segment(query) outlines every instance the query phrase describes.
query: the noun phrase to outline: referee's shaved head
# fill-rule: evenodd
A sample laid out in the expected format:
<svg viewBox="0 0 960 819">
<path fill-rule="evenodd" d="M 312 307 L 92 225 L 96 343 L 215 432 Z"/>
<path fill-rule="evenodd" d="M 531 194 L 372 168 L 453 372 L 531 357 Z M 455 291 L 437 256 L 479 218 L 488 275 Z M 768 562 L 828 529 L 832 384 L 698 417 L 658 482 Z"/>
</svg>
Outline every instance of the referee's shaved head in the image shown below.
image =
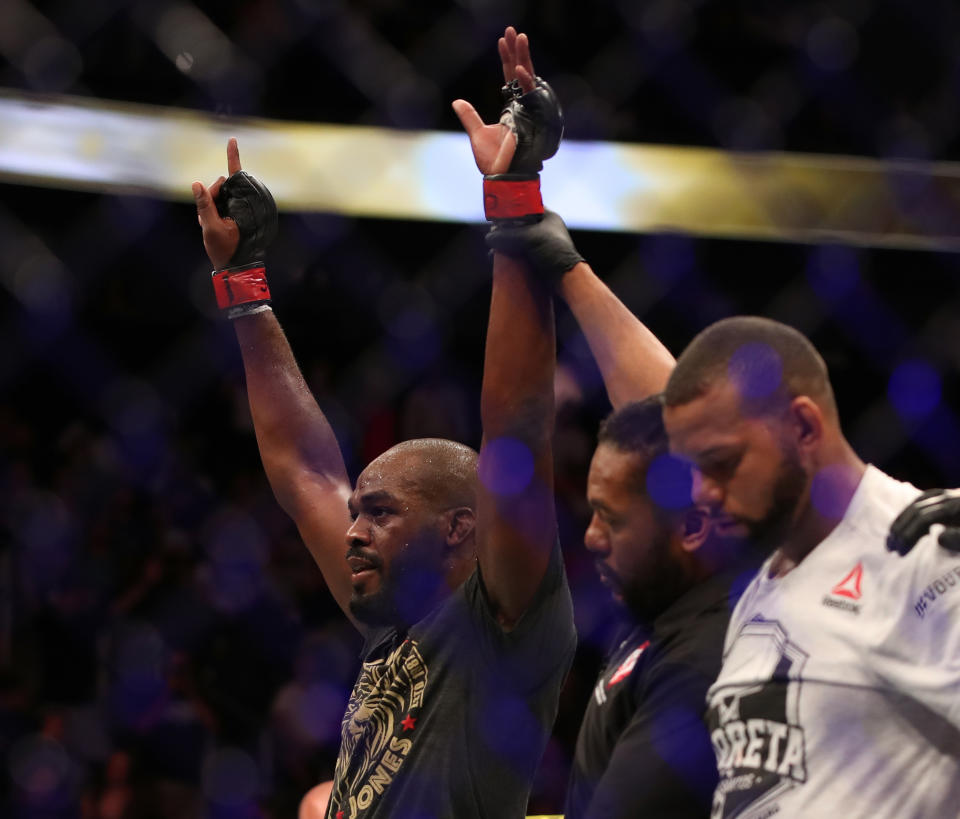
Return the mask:
<svg viewBox="0 0 960 819">
<path fill-rule="evenodd" d="M 680 356 L 668 382 L 664 395 L 664 406 L 673 407 L 684 405 L 704 395 L 715 385 L 724 380 L 735 382 L 740 394 L 742 409 L 751 414 L 766 414 L 786 406 L 795 397 L 805 395 L 814 400 L 828 416 L 837 419 L 837 410 L 825 362 L 808 339 L 798 331 L 777 321 L 756 316 L 738 316 L 718 321 L 698 334 Z"/>
</svg>

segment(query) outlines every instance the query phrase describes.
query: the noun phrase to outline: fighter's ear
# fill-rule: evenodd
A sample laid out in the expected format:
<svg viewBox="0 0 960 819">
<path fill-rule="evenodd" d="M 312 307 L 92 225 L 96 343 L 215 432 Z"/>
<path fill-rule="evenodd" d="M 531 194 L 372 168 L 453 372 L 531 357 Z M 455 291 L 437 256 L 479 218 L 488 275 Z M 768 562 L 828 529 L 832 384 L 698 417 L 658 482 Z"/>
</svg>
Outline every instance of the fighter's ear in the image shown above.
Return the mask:
<svg viewBox="0 0 960 819">
<path fill-rule="evenodd" d="M 693 507 L 685 513 L 683 520 L 683 535 L 681 543 L 684 551 L 693 553 L 698 550 L 707 539 L 710 529 L 710 516 L 708 510 L 703 507 Z"/>
<path fill-rule="evenodd" d="M 463 544 L 474 533 L 476 522 L 475 511 L 469 507 L 457 507 L 446 511 L 447 524 L 446 529 L 446 542 L 449 548 L 456 548 Z"/>
<path fill-rule="evenodd" d="M 822 439 L 824 432 L 824 419 L 823 412 L 819 405 L 808 396 L 802 395 L 792 399 L 789 408 L 789 417 L 795 431 L 797 444 L 802 447 L 809 446 L 817 443 Z"/>
</svg>

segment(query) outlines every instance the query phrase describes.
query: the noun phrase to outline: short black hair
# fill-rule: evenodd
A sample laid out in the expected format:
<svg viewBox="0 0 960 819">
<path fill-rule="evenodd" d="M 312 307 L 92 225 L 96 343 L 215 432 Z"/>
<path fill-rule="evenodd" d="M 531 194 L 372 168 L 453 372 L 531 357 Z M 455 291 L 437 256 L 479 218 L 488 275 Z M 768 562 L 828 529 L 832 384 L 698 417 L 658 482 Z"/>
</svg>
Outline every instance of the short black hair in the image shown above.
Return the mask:
<svg viewBox="0 0 960 819">
<path fill-rule="evenodd" d="M 668 440 L 662 417 L 662 394 L 657 394 L 641 401 L 629 403 L 610 413 L 601 423 L 598 433 L 598 444 L 608 444 L 623 452 L 637 452 L 649 460 L 668 451 Z"/>
<path fill-rule="evenodd" d="M 655 514 L 663 525 L 672 526 L 693 507 L 691 466 L 688 461 L 670 456 L 668 436 L 663 421 L 663 395 L 657 394 L 641 401 L 626 404 L 613 412 L 602 422 L 598 436 L 598 445 L 611 446 L 619 452 L 636 456 L 635 467 L 629 479 L 632 491 L 653 500 Z"/>
<path fill-rule="evenodd" d="M 721 320 L 709 326 L 694 338 L 680 356 L 668 382 L 664 395 L 664 404 L 669 407 L 684 405 L 703 395 L 718 381 L 729 378 L 737 382 L 746 405 L 754 411 L 763 412 L 786 403 L 796 396 L 806 395 L 818 401 L 824 409 L 836 415 L 836 406 L 826 364 L 811 342 L 799 331 L 785 324 L 766 318 L 754 316 L 738 316 Z"/>
<path fill-rule="evenodd" d="M 667 433 L 664 427 L 662 393 L 643 400 L 629 403 L 613 411 L 602 421 L 598 431 L 598 445 L 608 445 L 620 452 L 640 456 L 639 468 L 631 481 L 634 491 L 647 495 L 646 480 L 648 468 L 655 458 L 667 453 L 669 449 Z"/>
</svg>

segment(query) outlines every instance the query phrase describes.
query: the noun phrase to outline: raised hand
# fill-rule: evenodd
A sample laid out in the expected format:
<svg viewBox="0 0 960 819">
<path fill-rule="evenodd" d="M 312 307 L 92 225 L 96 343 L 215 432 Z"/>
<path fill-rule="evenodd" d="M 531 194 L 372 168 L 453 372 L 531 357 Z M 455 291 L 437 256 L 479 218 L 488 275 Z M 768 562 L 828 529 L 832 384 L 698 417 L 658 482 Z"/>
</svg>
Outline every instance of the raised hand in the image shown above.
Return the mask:
<svg viewBox="0 0 960 819">
<path fill-rule="evenodd" d="M 517 135 L 513 115 L 505 108 L 498 123 L 487 125 L 469 102 L 458 98 L 452 105 L 471 141 L 471 145 L 478 168 L 483 173 L 489 175 L 504 173 L 509 171 L 517 143 Z M 509 101 L 535 89 L 535 78 L 527 34 L 518 34 L 512 26 L 505 29 L 504 36 L 498 40 L 498 49 L 502 62 L 504 81 L 504 97 Z"/>
<path fill-rule="evenodd" d="M 270 295 L 264 264 L 266 248 L 276 235 L 278 224 L 277 207 L 269 190 L 255 178 L 241 169 L 237 140 L 230 138 L 227 148 L 229 178 L 220 177 L 207 189 L 199 181 L 192 185 L 205 248 L 214 268 L 213 283 L 218 305 L 230 320 L 269 309 Z"/>
<path fill-rule="evenodd" d="M 489 175 L 505 173 L 509 168 L 516 149 L 516 136 L 512 129 L 502 122 L 491 124 L 485 124 L 473 106 L 465 100 L 459 99 L 452 103 L 453 108 L 470 139 L 472 149 L 478 169 L 485 175 Z"/>
<path fill-rule="evenodd" d="M 530 53 L 529 41 L 527 35 L 522 33 L 518 34 L 514 28 L 511 26 L 506 28 L 504 35 L 498 42 L 498 48 L 502 63 L 505 85 L 509 86 L 516 81 L 522 93 L 527 93 L 535 88 L 535 76 Z"/>
<path fill-rule="evenodd" d="M 240 238 L 239 230 L 234 219 L 221 216 L 216 207 L 215 200 L 226 180 L 226 176 L 221 176 L 207 188 L 199 181 L 193 182 L 192 189 L 197 208 L 198 221 L 201 227 L 204 246 L 208 256 L 216 271 L 225 268 L 236 251 Z M 228 172 L 231 176 L 241 170 L 238 144 L 236 138 L 231 138 L 227 145 L 227 158 Z"/>
<path fill-rule="evenodd" d="M 563 117 L 558 100 L 549 85 L 534 75 L 527 36 L 508 26 L 498 44 L 504 79 L 503 94 L 505 103 L 498 123 L 487 125 L 467 101 L 454 100 L 453 107 L 470 138 L 472 150 L 478 167 L 484 174 L 484 204 L 486 217 L 493 222 L 526 222 L 539 220 L 543 212 L 539 181 L 542 162 L 556 152 L 563 134 Z"/>
</svg>

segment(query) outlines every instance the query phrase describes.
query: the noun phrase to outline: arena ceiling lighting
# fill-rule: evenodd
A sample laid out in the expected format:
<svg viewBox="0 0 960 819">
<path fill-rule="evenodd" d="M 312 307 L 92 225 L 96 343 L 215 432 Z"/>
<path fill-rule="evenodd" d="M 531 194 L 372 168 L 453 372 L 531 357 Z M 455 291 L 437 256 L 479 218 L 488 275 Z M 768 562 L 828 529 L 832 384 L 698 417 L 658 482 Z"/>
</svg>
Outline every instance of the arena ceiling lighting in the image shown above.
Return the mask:
<svg viewBox="0 0 960 819">
<path fill-rule="evenodd" d="M 210 181 L 225 170 L 224 150 L 227 137 L 238 136 L 244 167 L 267 182 L 283 210 L 333 212 L 367 217 L 482 222 L 480 186 L 466 137 L 459 133 L 393 130 L 369 127 L 219 118 L 190 111 L 65 97 L 32 97 L 0 91 L 0 181 L 112 192 L 131 192 L 188 201 L 192 180 Z M 811 242 L 824 241 L 922 249 L 960 250 L 960 164 L 876 160 L 822 155 L 739 153 L 681 147 L 566 141 L 543 173 L 544 200 L 574 227 L 616 231 L 676 230 L 696 235 Z"/>
</svg>

